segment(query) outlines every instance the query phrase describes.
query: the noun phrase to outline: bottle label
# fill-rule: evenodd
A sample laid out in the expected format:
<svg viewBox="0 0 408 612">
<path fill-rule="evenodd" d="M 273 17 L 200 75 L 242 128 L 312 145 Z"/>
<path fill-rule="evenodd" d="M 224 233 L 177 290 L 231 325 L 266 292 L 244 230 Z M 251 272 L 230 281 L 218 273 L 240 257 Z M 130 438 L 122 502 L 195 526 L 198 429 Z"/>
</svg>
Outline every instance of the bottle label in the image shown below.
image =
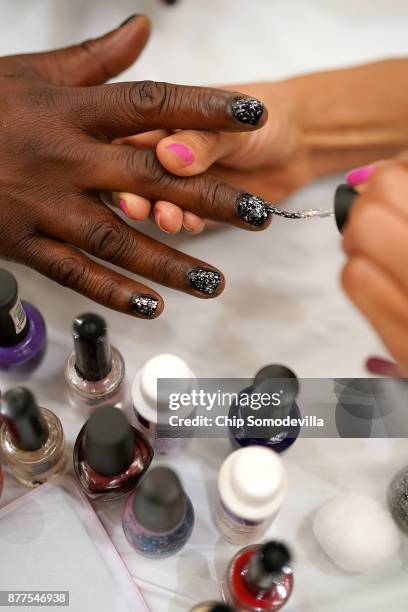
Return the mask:
<svg viewBox="0 0 408 612">
<path fill-rule="evenodd" d="M 242 544 L 249 543 L 252 539 L 261 538 L 268 527 L 274 518 L 274 516 L 258 521 L 254 521 L 248 520 L 243 517 L 237 515 L 227 508 L 221 499 L 219 495 L 217 495 L 215 510 L 215 519 L 218 527 L 226 539 L 233 543 Z"/>
<path fill-rule="evenodd" d="M 19 298 L 18 298 L 16 303 L 13 307 L 9 312 L 9 314 L 15 326 L 16 334 L 20 334 L 24 329 L 27 321 L 27 317 L 24 309 Z"/>
</svg>

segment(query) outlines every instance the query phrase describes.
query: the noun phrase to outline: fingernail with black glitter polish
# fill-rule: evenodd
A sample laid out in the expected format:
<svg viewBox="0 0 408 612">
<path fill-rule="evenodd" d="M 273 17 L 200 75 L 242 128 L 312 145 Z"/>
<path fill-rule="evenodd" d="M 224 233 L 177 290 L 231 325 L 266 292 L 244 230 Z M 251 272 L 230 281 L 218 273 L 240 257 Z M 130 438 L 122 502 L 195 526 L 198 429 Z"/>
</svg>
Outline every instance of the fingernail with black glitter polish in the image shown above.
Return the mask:
<svg viewBox="0 0 408 612">
<path fill-rule="evenodd" d="M 258 197 L 244 192 L 237 200 L 237 212 L 242 220 L 254 226 L 262 226 L 267 222 L 271 214 L 271 209 L 269 203 Z"/>
<path fill-rule="evenodd" d="M 254 126 L 258 124 L 263 114 L 264 108 L 263 103 L 254 98 L 236 98 L 232 101 L 231 106 L 232 114 L 235 119 L 242 124 Z"/>
<path fill-rule="evenodd" d="M 126 25 L 132 21 L 132 20 L 140 15 L 137 14 L 133 14 L 130 16 L 121 23 L 119 27 L 122 27 Z"/>
<path fill-rule="evenodd" d="M 132 310 L 136 313 L 148 318 L 153 318 L 156 314 L 158 307 L 159 303 L 158 299 L 150 295 L 146 295 L 134 294 L 131 299 Z"/>
<path fill-rule="evenodd" d="M 198 291 L 204 294 L 208 295 L 212 295 L 218 288 L 221 282 L 221 273 L 216 271 L 205 268 L 198 267 L 188 272 L 188 279 L 189 285 Z"/>
</svg>

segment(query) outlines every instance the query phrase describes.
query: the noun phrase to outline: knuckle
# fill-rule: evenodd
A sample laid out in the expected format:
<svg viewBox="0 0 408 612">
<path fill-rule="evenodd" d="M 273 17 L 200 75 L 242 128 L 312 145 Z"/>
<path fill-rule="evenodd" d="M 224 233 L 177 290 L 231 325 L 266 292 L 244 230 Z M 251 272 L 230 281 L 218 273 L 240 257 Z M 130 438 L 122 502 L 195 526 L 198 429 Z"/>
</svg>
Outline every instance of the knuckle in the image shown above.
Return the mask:
<svg viewBox="0 0 408 612">
<path fill-rule="evenodd" d="M 91 224 L 86 237 L 86 241 L 92 253 L 99 258 L 111 261 L 117 260 L 129 250 L 131 241 L 129 233 L 124 224 L 118 221 L 113 220 L 104 220 Z"/>
<path fill-rule="evenodd" d="M 134 83 L 130 88 L 130 92 L 131 104 L 139 108 L 143 119 L 149 118 L 151 119 L 160 116 L 165 110 L 169 110 L 175 97 L 175 88 L 166 83 L 148 80 Z"/>
<path fill-rule="evenodd" d="M 80 289 L 86 282 L 86 267 L 80 258 L 74 256 L 72 257 L 68 257 L 52 258 L 49 263 L 48 276 L 57 281 L 61 285 L 73 289 Z"/>
<path fill-rule="evenodd" d="M 230 196 L 225 185 L 217 180 L 208 177 L 202 180 L 202 187 L 200 191 L 200 205 L 204 210 L 209 207 L 213 210 L 215 215 L 219 216 L 221 221 L 224 217 L 223 213 L 225 202 L 230 201 Z"/>
<path fill-rule="evenodd" d="M 176 178 L 168 174 L 158 161 L 154 152 L 146 151 L 141 152 L 136 152 L 129 157 L 129 166 L 128 171 L 132 173 L 131 175 L 136 175 L 144 182 L 148 184 L 159 184 L 163 186 L 166 182 L 169 184 L 175 182 Z"/>
</svg>

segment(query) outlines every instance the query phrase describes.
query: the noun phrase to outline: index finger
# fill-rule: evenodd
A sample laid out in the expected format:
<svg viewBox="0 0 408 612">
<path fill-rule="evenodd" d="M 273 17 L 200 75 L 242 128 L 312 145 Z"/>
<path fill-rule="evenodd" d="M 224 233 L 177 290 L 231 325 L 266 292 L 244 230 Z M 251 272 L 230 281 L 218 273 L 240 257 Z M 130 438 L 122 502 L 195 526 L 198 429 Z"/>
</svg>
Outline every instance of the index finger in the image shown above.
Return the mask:
<svg viewBox="0 0 408 612">
<path fill-rule="evenodd" d="M 71 90 L 66 94 L 70 96 L 69 105 L 69 112 L 74 114 L 76 122 L 80 122 L 83 128 L 95 135 L 112 139 L 154 129 L 199 129 L 225 131 L 249 131 L 263 126 L 267 119 L 267 111 L 261 101 L 243 94 L 206 87 L 186 86 L 150 81 L 142 81 L 130 83 L 119 83 L 94 87 L 76 89 L 74 97 Z"/>
</svg>

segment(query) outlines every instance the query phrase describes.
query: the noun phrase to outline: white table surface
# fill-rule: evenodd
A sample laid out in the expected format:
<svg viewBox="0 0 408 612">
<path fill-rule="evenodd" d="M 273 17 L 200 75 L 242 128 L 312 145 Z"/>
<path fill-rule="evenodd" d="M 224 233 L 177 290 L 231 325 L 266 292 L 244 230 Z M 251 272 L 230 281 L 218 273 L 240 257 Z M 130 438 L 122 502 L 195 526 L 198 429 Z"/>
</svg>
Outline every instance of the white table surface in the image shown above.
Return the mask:
<svg viewBox="0 0 408 612">
<path fill-rule="evenodd" d="M 342 295 L 337 282 L 343 258 L 339 248 L 339 236 L 331 220 L 294 223 L 276 220 L 268 233 L 253 234 L 230 229 L 193 237 L 164 237 L 160 238 L 223 269 L 229 283 L 221 298 L 204 302 L 160 287 L 166 302 L 166 312 L 158 321 L 142 322 L 101 308 L 18 265 L 5 264 L 19 279 L 22 297 L 36 304 L 42 311 L 49 327 L 50 345 L 46 361 L 28 383 L 42 404 L 59 414 L 71 445 L 84 419 L 68 407 L 63 382 L 63 363 L 71 348 L 70 325 L 75 314 L 92 309 L 108 317 L 113 342 L 126 356 L 129 381 L 147 358 L 162 351 L 172 351 L 185 358 L 200 377 L 249 377 L 268 362 L 283 362 L 303 377 L 350 377 L 366 375 L 362 364 L 368 355 L 384 351 L 372 331 Z M 127 79 L 154 79 L 185 83 L 246 82 L 355 63 L 392 55 L 408 55 L 407 19 L 408 5 L 402 0 L 345 2 L 286 0 L 182 0 L 179 6 L 166 8 L 157 0 L 69 0 L 3 0 L 0 27 L 0 54 L 57 47 L 109 29 L 133 12 L 145 12 L 153 18 L 154 35 L 139 63 L 125 74 Z M 288 540 L 296 555 L 296 588 L 287 611 L 362 612 L 384 609 L 399 612 L 407 609 L 404 554 L 389 565 L 364 576 L 349 576 L 337 570 L 320 550 L 311 532 L 311 515 L 323 501 L 346 489 L 370 493 L 385 504 L 386 485 L 396 469 L 408 462 L 408 444 L 401 440 L 303 440 L 299 440 L 284 458 L 290 476 L 290 492 L 284 508 L 271 529 L 271 535 Z M 195 603 L 219 595 L 219 580 L 235 548 L 221 542 L 208 513 L 218 466 L 230 450 L 226 440 L 193 442 L 187 453 L 171 462 L 178 470 L 195 505 L 198 521 L 191 541 L 177 557 L 158 562 L 147 561 L 135 554 L 126 542 L 120 524 L 121 503 L 96 508 L 114 542 L 154 612 L 186 610 Z M 295 207 L 326 206 L 332 200 L 334 187 L 341 177 L 330 177 L 298 193 L 288 205 Z M 1 506 L 24 492 L 7 473 Z M 0 389 L 11 387 L 10 379 L 0 375 Z M 256 295 L 256 304 L 247 309 L 247 294 Z"/>
</svg>

